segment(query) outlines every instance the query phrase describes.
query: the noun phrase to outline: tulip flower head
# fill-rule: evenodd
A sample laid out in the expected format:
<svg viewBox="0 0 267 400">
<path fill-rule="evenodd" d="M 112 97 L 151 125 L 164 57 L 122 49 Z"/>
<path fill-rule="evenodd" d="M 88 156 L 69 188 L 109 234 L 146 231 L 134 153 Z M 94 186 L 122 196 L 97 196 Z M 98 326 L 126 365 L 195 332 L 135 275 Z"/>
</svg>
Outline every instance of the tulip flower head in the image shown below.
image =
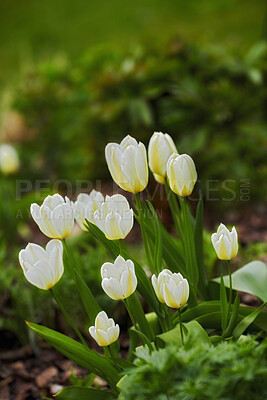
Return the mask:
<svg viewBox="0 0 267 400">
<path fill-rule="evenodd" d="M 212 234 L 211 239 L 214 248 L 216 252 L 218 258 L 222 260 L 229 260 L 233 258 L 237 255 L 238 249 L 238 236 L 235 227 L 233 227 L 231 232 L 227 229 L 225 225 L 221 223 L 219 227 L 218 228 L 217 232 Z"/>
<path fill-rule="evenodd" d="M 2 144 L 0 147 L 0 170 L 1 170 L 3 174 L 7 175 L 15 173 L 18 170 L 19 166 L 19 159 L 18 154 L 14 147 L 8 144 Z"/>
<path fill-rule="evenodd" d="M 167 306 L 178 309 L 182 307 L 187 302 L 189 295 L 189 287 L 187 279 L 183 278 L 183 276 L 179 273 L 172 273 L 169 269 L 165 269 L 160 272 L 157 278 L 154 274 L 152 277 L 152 284 L 156 294 L 160 302 L 167 304 Z"/>
<path fill-rule="evenodd" d="M 197 174 L 194 162 L 190 156 L 185 154 L 179 155 L 174 153 L 170 157 L 167 163 L 167 175 L 169 184 L 171 189 L 177 194 L 183 197 L 189 196 L 192 192 L 194 188 L 197 178 Z"/>
<path fill-rule="evenodd" d="M 99 346 L 108 346 L 117 340 L 119 336 L 120 330 L 119 325 L 115 323 L 113 319 L 112 318 L 108 318 L 107 314 L 103 311 L 101 311 L 97 316 L 95 320 L 95 326 L 90 326 L 89 331 L 90 335 L 92 336 Z"/>
<path fill-rule="evenodd" d="M 101 192 L 95 191 L 97 190 L 93 190 L 88 194 L 84 193 L 80 193 L 77 198 L 73 205 L 74 215 L 76 221 L 83 230 L 87 230 L 85 226 L 86 219 L 90 222 L 94 224 L 94 212 L 100 209 L 101 205 L 104 201 L 104 197 Z"/>
<path fill-rule="evenodd" d="M 125 190 L 135 194 L 144 190 L 148 183 L 148 171 L 146 150 L 144 144 L 140 142 L 138 143 L 135 139 L 128 135 L 122 140 L 120 144 L 112 143 L 107 144 L 105 151 L 105 156 L 109 170 L 113 179 L 118 186 Z"/>
<path fill-rule="evenodd" d="M 129 233 L 133 226 L 133 211 L 130 207 L 128 202 L 126 198 L 119 194 L 111 196 L 106 196 L 104 201 L 101 205 L 100 209 L 94 212 L 94 222 L 98 227 L 105 235 L 109 240 L 113 240 L 124 239 Z"/>
<path fill-rule="evenodd" d="M 125 299 L 131 295 L 135 290 L 137 286 L 137 279 L 135 273 L 134 263 L 130 260 L 125 260 L 120 254 L 116 259 L 114 263 L 108 262 L 104 263 L 101 268 L 102 283 L 102 287 L 106 294 L 111 298 L 115 300 Z"/>
<path fill-rule="evenodd" d="M 151 138 L 149 143 L 148 150 L 149 166 L 154 175 L 155 179 L 160 183 L 164 183 L 164 179 L 166 178 L 167 174 L 167 162 L 170 156 L 174 153 L 178 153 L 175 145 L 171 136 L 167 134 L 163 134 L 162 132 L 154 132 Z"/>
<path fill-rule="evenodd" d="M 30 283 L 39 288 L 45 290 L 51 289 L 59 280 L 64 272 L 63 259 L 63 246 L 61 241 L 56 239 L 52 239 L 47 244 L 45 249 L 37 244 L 31 243 L 28 244 L 25 249 L 21 250 L 19 254 L 19 261 L 26 278 Z"/>
<path fill-rule="evenodd" d="M 58 194 L 54 194 L 53 196 L 48 195 L 41 206 L 40 206 L 35 203 L 31 205 L 30 211 L 33 218 L 39 227 L 40 230 L 47 236 L 51 238 L 59 239 L 63 239 L 70 234 L 73 228 L 74 224 L 74 216 L 73 209 L 72 205 L 70 201 L 66 196 L 64 201 L 62 196 Z"/>
</svg>

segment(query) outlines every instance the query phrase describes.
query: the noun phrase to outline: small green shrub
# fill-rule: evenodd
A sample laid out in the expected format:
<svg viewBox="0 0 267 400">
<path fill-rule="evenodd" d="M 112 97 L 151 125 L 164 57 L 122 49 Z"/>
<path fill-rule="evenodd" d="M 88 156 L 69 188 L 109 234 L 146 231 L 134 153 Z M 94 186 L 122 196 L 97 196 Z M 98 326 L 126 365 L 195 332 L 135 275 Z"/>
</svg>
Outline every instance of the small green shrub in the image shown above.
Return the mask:
<svg viewBox="0 0 267 400">
<path fill-rule="evenodd" d="M 148 353 L 136 362 L 137 367 L 128 371 L 121 388 L 120 400 L 204 400 L 262 400 L 267 398 L 266 376 L 267 372 L 267 340 L 259 344 L 248 338 L 235 343 L 231 342 L 224 342 L 215 347 L 202 344 L 190 344 L 186 349 L 170 346 L 152 353 Z"/>
</svg>

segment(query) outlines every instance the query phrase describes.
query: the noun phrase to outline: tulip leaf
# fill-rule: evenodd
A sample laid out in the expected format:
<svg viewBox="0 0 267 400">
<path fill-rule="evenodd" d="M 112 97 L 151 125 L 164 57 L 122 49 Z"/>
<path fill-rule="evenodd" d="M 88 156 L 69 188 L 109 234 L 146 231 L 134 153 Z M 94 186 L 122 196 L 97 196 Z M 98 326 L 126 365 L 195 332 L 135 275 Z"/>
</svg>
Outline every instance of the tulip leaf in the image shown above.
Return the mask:
<svg viewBox="0 0 267 400">
<path fill-rule="evenodd" d="M 198 266 L 197 264 L 195 244 L 191 213 L 190 212 L 185 198 L 181 198 L 180 201 L 182 209 L 183 222 L 184 240 L 184 247 L 186 258 L 186 269 L 187 273 L 186 276 L 188 280 L 190 287 L 190 298 L 192 298 L 192 295 L 196 296 L 196 291 L 199 278 Z"/>
<path fill-rule="evenodd" d="M 117 397 L 114 393 L 106 391 L 107 390 L 100 390 L 92 388 L 81 387 L 75 386 L 71 386 L 65 388 L 58 393 L 55 397 L 58 400 L 86 400 L 90 399 L 95 400 L 112 400 L 117 398 Z"/>
<path fill-rule="evenodd" d="M 228 304 L 226 291 L 223 278 L 221 275 L 220 290 L 220 303 L 221 319 L 221 323 L 222 331 L 224 331 L 225 330 L 227 325 L 228 311 Z"/>
<path fill-rule="evenodd" d="M 119 375 L 117 371 L 113 365 L 112 361 L 104 357 L 93 351 L 87 347 L 76 341 L 70 338 L 65 335 L 48 328 L 31 322 L 27 322 L 27 325 L 36 333 L 42 337 L 50 344 L 67 357 L 91 372 L 92 372 L 108 380 L 111 386 L 115 386 L 119 379 Z"/>
<path fill-rule="evenodd" d="M 138 193 L 136 194 L 135 195 L 136 204 L 136 208 L 138 215 L 138 222 L 140 226 L 143 242 L 148 264 L 152 273 L 156 273 L 153 260 L 153 253 L 151 237 L 147 234 L 145 227 L 145 221 L 148 215 L 149 217 L 149 221 L 151 220 L 150 215 L 145 204 L 145 203 L 140 200 L 140 194 Z M 156 239 L 156 233 L 155 235 L 155 241 Z"/>
<path fill-rule="evenodd" d="M 238 294 L 237 294 L 234 302 L 230 318 L 229 323 L 227 327 L 224 331 L 222 337 L 225 338 L 231 336 L 233 330 L 236 324 L 238 319 L 238 315 L 240 303 L 240 299 Z"/>
<path fill-rule="evenodd" d="M 203 237 L 203 216 L 204 212 L 203 205 L 203 196 L 201 195 L 200 199 L 197 206 L 196 213 L 194 233 L 195 245 L 196 256 L 198 267 L 199 277 L 198 288 L 199 292 L 204 299 L 208 299 L 207 286 L 206 275 L 204 263 Z"/>
<path fill-rule="evenodd" d="M 183 323 L 183 331 L 185 331 L 185 345 L 189 338 L 196 338 L 196 340 L 210 345 L 211 343 L 208 335 L 201 325 L 196 321 L 191 321 L 187 323 Z M 180 327 L 178 323 L 171 331 L 165 332 L 161 334 L 156 337 L 156 343 L 160 348 L 166 344 L 175 344 L 182 345 L 182 340 L 181 336 Z"/>
<path fill-rule="evenodd" d="M 120 357 L 112 357 L 112 361 L 115 363 L 113 364 L 119 367 L 123 370 L 130 368 L 136 367 L 137 366 L 128 360 Z"/>
<path fill-rule="evenodd" d="M 233 337 L 236 339 L 238 339 L 244 332 L 255 320 L 261 312 L 262 308 L 266 305 L 267 302 L 265 302 L 258 308 L 252 312 L 240 321 L 238 325 L 235 328 L 233 332 Z"/>
<path fill-rule="evenodd" d="M 232 285 L 234 290 L 237 290 L 242 292 L 249 293 L 257 297 L 264 302 L 267 301 L 267 293 L 266 289 L 267 283 L 267 265 L 260 261 L 253 261 L 239 269 L 232 274 Z M 226 287 L 229 287 L 229 276 L 224 276 L 224 283 Z M 212 281 L 219 284 L 220 278 L 217 278 Z"/>
<path fill-rule="evenodd" d="M 80 295 L 85 308 L 88 315 L 90 324 L 93 325 L 94 323 L 95 317 L 96 317 L 98 313 L 102 311 L 91 291 L 83 279 L 77 271 L 75 272 L 76 276 L 76 280 Z"/>
<path fill-rule="evenodd" d="M 145 315 L 144 311 L 137 294 L 135 293 L 134 293 L 126 299 L 126 301 L 131 313 L 131 315 L 133 315 L 136 320 L 140 330 L 151 340 L 153 339 L 153 335 L 148 322 Z"/>
<path fill-rule="evenodd" d="M 153 352 L 153 347 L 151 342 L 147 336 L 145 334 L 138 330 L 132 327 L 131 326 L 131 331 L 138 336 L 141 341 L 143 345 L 143 346 L 147 346 L 151 352 L 152 350 Z"/>
<path fill-rule="evenodd" d="M 181 314 L 183 322 L 187 322 L 193 320 L 197 321 L 206 329 L 221 329 L 221 320 L 220 301 L 209 301 L 207 302 L 203 302 L 187 310 Z M 267 311 L 261 311 L 257 318 L 253 322 L 253 326 L 258 330 L 263 330 L 267 333 Z M 240 306 L 238 316 L 238 323 L 245 316 L 250 314 L 255 310 L 250 307 Z M 175 313 L 173 320 L 173 324 L 178 324 L 178 318 Z M 233 305 L 230 309 L 232 310 Z"/>
<path fill-rule="evenodd" d="M 147 200 L 147 203 L 149 207 L 153 217 L 154 221 L 154 225 L 155 229 L 154 228 L 155 233 L 154 250 L 154 264 L 155 270 L 158 275 L 161 270 L 162 270 L 162 242 L 160 225 L 158 216 L 152 204 Z"/>
<path fill-rule="evenodd" d="M 181 241 L 174 239 L 169 233 L 164 226 L 160 220 L 159 222 L 161 230 L 162 244 L 162 251 L 163 257 L 169 268 L 172 272 L 181 272 L 185 276 L 186 272 L 185 267 L 185 263 L 183 253 L 184 252 L 183 247 Z M 150 221 L 145 221 L 145 228 L 153 241 L 155 240 L 155 233 Z M 139 218 L 137 215 L 136 218 L 139 222 Z"/>
</svg>

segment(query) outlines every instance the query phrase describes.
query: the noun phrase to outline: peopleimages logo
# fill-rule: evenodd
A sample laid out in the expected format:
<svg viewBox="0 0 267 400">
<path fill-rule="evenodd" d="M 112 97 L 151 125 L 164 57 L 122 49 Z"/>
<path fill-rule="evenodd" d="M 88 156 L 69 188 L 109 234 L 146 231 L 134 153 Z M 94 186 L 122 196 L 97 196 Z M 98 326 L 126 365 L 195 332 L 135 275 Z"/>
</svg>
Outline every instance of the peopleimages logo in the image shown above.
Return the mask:
<svg viewBox="0 0 267 400">
<path fill-rule="evenodd" d="M 120 189 L 113 181 L 108 181 L 98 180 L 94 182 L 87 180 L 77 180 L 73 182 L 66 179 L 59 179 L 53 182 L 49 180 L 40 179 L 35 181 L 27 180 L 16 180 L 16 201 L 21 201 L 23 197 L 30 193 L 34 193 L 34 198 L 36 203 L 42 202 L 47 195 L 60 192 L 72 200 L 76 200 L 79 193 L 89 193 L 94 189 L 99 192 L 111 195 L 119 192 L 127 197 L 130 202 L 134 197 L 133 195 Z M 239 180 L 229 179 L 223 181 L 213 179 L 202 181 L 198 180 L 192 195 L 188 196 L 191 202 L 198 202 L 202 192 L 206 202 L 249 202 L 251 193 L 251 180 L 243 178 Z M 156 199 L 164 202 L 169 195 L 166 194 L 165 185 L 157 184 L 148 185 L 141 195 L 142 199 L 147 199 L 153 202 Z M 23 212 L 18 206 L 17 214 L 17 218 L 23 218 Z"/>
</svg>

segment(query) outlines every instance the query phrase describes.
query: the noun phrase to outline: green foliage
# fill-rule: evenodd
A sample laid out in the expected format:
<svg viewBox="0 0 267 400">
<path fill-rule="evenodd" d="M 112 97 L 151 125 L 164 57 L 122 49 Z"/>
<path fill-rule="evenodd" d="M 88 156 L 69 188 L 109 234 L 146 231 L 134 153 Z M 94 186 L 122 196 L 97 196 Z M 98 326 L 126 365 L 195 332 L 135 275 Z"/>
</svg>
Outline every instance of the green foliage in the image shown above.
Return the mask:
<svg viewBox="0 0 267 400">
<path fill-rule="evenodd" d="M 121 387 L 121 393 L 118 400 L 151 400 L 204 400 L 240 400 L 251 400 L 249 399 L 261 400 L 267 397 L 265 378 L 267 371 L 267 340 L 260 344 L 248 338 L 236 343 L 230 342 L 223 342 L 214 347 L 197 342 L 189 344 L 185 347 L 170 346 L 150 353 L 143 352 L 142 359 L 136 361 L 137 368 L 129 369 Z"/>
<path fill-rule="evenodd" d="M 134 51 L 99 50 L 92 51 L 79 62 L 60 65 L 41 65 L 25 78 L 15 95 L 14 108 L 23 115 L 26 125 L 32 132 L 22 153 L 24 171 L 27 177 L 63 177 L 70 180 L 107 177 L 103 148 L 108 141 L 118 141 L 127 133 L 134 132 L 136 137 L 146 143 L 154 130 L 161 130 L 172 135 L 177 142 L 179 153 L 190 151 L 196 161 L 204 192 L 209 193 L 211 199 L 219 198 L 246 201 L 254 196 L 263 199 L 265 195 L 264 184 L 266 173 L 265 156 L 267 123 L 264 112 L 267 99 L 265 91 L 267 47 L 261 43 L 255 45 L 244 55 L 205 46 L 196 46 L 178 42 L 163 48 L 138 48 Z M 214 187 L 218 192 L 211 192 L 212 183 L 207 184 L 206 179 L 215 179 Z M 249 196 L 241 194 L 245 186 Z M 224 207 L 233 202 L 223 201 Z"/>
<path fill-rule="evenodd" d="M 267 283 L 267 265 L 260 261 L 253 261 L 239 269 L 232 274 L 232 281 L 233 289 L 244 292 L 254 295 L 263 301 L 267 301 L 266 287 Z M 224 282 L 225 286 L 229 287 L 229 276 L 224 276 Z M 212 280 L 215 282 L 219 282 L 219 278 Z"/>
</svg>

